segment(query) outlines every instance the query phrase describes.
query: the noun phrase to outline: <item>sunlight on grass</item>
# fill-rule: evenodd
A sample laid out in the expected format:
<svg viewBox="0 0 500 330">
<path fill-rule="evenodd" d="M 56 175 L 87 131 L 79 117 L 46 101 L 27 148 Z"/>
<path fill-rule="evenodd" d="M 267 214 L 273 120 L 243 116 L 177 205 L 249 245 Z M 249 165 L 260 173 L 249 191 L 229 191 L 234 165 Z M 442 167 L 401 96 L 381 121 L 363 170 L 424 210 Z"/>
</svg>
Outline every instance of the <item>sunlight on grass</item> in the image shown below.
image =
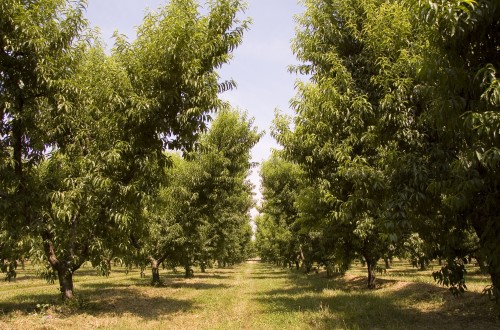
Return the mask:
<svg viewBox="0 0 500 330">
<path fill-rule="evenodd" d="M 163 287 L 149 287 L 149 277 L 141 278 L 138 270 L 131 270 L 127 275 L 121 267 L 115 267 L 110 277 L 100 277 L 88 266 L 75 274 L 76 292 L 79 300 L 72 306 L 64 305 L 58 300 L 57 284 L 49 284 L 37 278 L 30 267 L 20 271 L 17 281 L 0 283 L 0 329 L 71 329 L 78 325 L 78 329 L 155 329 L 159 328 L 178 329 L 194 328 L 199 329 L 400 329 L 477 328 L 491 329 L 500 328 L 492 303 L 480 293 L 487 283 L 487 277 L 471 269 L 470 291 L 461 297 L 453 297 L 447 290 L 434 284 L 431 277 L 432 269 L 423 272 L 412 269 L 406 262 L 400 261 L 377 279 L 377 290 L 367 290 L 365 269 L 358 263 L 344 277 L 327 279 L 324 272 L 307 275 L 299 271 L 277 268 L 261 263 L 249 263 L 229 269 L 209 269 L 206 274 L 198 273 L 193 279 L 184 279 L 182 275 L 164 271 L 162 275 Z"/>
</svg>

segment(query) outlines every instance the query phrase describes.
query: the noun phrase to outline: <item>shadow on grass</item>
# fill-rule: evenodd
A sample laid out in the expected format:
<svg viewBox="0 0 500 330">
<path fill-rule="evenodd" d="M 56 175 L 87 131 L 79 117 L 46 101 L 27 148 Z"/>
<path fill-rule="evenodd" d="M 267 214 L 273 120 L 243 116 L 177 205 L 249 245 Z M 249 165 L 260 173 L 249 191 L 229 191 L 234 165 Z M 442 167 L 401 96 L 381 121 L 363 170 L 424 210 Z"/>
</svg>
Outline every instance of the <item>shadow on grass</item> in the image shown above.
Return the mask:
<svg viewBox="0 0 500 330">
<path fill-rule="evenodd" d="M 366 277 L 361 276 L 348 278 L 327 279 L 319 275 L 308 277 L 293 273 L 290 277 L 290 285 L 282 289 L 274 289 L 262 293 L 255 299 L 260 303 L 265 305 L 268 314 L 275 315 L 301 313 L 310 327 L 327 329 L 342 328 L 377 329 L 437 329 L 441 328 L 452 329 L 500 329 L 500 323 L 496 316 L 495 306 L 479 293 L 469 292 L 462 297 L 455 297 L 446 289 L 432 284 L 411 282 L 400 282 L 393 280 L 377 279 L 377 289 L 369 291 L 366 287 Z"/>
<path fill-rule="evenodd" d="M 232 286 L 225 284 L 214 284 L 195 282 L 178 282 L 170 283 L 166 282 L 163 286 L 165 287 L 174 288 L 182 288 L 200 290 L 208 290 L 225 289 L 229 288 Z"/>
<path fill-rule="evenodd" d="M 42 305 L 55 305 L 61 303 L 60 297 L 55 289 L 53 292 L 49 293 L 37 294 L 33 294 L 17 295 L 15 298 L 8 302 L 0 302 L 0 314 L 9 314 L 13 312 L 30 313 L 34 312 Z"/>
<path fill-rule="evenodd" d="M 151 285 L 150 278 L 128 278 L 126 283 L 101 282 L 85 283 L 86 282 L 80 283 L 76 289 L 84 292 L 93 293 L 93 291 L 106 290 L 111 290 L 137 287 L 138 288 L 153 288 Z M 157 289 L 168 288 L 173 288 L 177 289 L 181 288 L 199 290 L 209 290 L 230 288 L 230 286 L 226 284 L 214 284 L 202 282 L 192 282 L 188 279 L 173 277 L 168 278 L 162 278 L 163 284 L 156 287 Z"/>
<path fill-rule="evenodd" d="M 269 274 L 267 275 L 252 275 L 247 277 L 249 278 L 259 280 L 280 279 L 285 279 L 289 277 L 289 276 L 285 274 L 281 275 L 277 275 Z"/>
<path fill-rule="evenodd" d="M 82 306 L 65 309 L 64 314 L 89 314 L 97 317 L 108 314 L 113 314 L 120 315 L 130 314 L 138 316 L 144 319 L 154 319 L 164 315 L 188 311 L 193 309 L 193 302 L 186 300 L 182 300 L 169 297 L 162 288 L 153 288 L 145 294 L 144 289 L 137 287 L 131 287 L 125 288 L 119 285 L 112 285 L 105 288 L 97 286 L 87 289 L 81 289 L 76 292 L 76 299 L 83 301 Z M 0 302 L 0 314 L 7 315 L 13 313 L 30 314 L 49 307 L 56 308 L 63 308 L 64 304 L 57 293 L 51 294 L 40 294 L 20 295 L 16 297 L 14 301 L 4 302 Z"/>
<path fill-rule="evenodd" d="M 195 273 L 193 278 L 198 279 L 227 279 L 231 277 L 231 275 L 223 275 L 224 273 L 217 274 L 213 273 Z"/>
<path fill-rule="evenodd" d="M 122 289 L 112 288 L 95 294 L 90 300 L 91 302 L 89 308 L 80 311 L 96 316 L 113 313 L 118 315 L 131 314 L 138 316 L 144 319 L 153 319 L 166 314 L 170 314 L 187 311 L 193 308 L 192 301 L 176 299 L 171 297 L 166 297 L 159 287 L 152 290 L 150 294 L 145 294 L 143 289 L 139 288 L 130 288 Z"/>
<path fill-rule="evenodd" d="M 180 280 L 174 277 L 166 280 L 163 286 L 157 287 L 150 287 L 148 278 L 128 278 L 126 283 L 100 282 L 78 283 L 75 288 L 76 297 L 82 301 L 84 305 L 71 309 L 70 314 L 89 314 L 97 317 L 110 314 L 120 315 L 131 314 L 144 319 L 155 319 L 161 316 L 182 312 L 192 311 L 198 308 L 192 300 L 186 299 L 176 299 L 173 295 L 171 289 L 206 290 L 223 290 L 231 286 L 223 283 L 215 284 L 185 280 Z M 58 309 L 64 305 L 55 285 L 50 293 L 36 294 L 20 294 L 8 302 L 0 302 L 0 314 L 7 315 L 13 313 L 30 314 L 48 306 Z M 68 313 L 68 308 L 64 313 Z"/>
</svg>

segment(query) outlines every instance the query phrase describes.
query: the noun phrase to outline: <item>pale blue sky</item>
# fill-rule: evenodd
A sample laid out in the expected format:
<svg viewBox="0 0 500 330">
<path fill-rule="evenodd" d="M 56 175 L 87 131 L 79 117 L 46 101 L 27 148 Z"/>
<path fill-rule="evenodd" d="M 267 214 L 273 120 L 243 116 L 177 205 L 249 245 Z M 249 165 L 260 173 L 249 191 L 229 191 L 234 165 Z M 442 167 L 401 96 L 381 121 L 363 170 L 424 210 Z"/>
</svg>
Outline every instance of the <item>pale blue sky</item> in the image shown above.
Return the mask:
<svg viewBox="0 0 500 330">
<path fill-rule="evenodd" d="M 249 0 L 245 17 L 251 17 L 253 21 L 250 30 L 246 32 L 242 45 L 235 51 L 234 58 L 230 64 L 222 68 L 220 74 L 223 79 L 234 79 L 238 85 L 237 89 L 229 92 L 224 93 L 220 96 L 229 101 L 234 106 L 248 111 L 249 115 L 255 118 L 255 123 L 261 130 L 265 130 L 266 134 L 252 152 L 253 162 L 261 162 L 269 157 L 271 148 L 276 147 L 276 143 L 270 136 L 270 127 L 276 107 L 290 114 L 289 103 L 294 94 L 294 84 L 297 77 L 288 73 L 287 67 L 297 62 L 290 49 L 290 44 L 294 34 L 295 22 L 294 15 L 303 12 L 303 7 L 294 0 Z M 155 9 L 167 2 L 158 0 L 88 0 L 87 16 L 92 26 L 99 26 L 104 40 L 110 47 L 113 42 L 111 36 L 115 30 L 128 36 L 130 40 L 135 39 L 135 27 L 140 24 L 147 8 Z M 258 174 L 255 170 L 251 177 L 252 183 L 259 185 Z"/>
</svg>

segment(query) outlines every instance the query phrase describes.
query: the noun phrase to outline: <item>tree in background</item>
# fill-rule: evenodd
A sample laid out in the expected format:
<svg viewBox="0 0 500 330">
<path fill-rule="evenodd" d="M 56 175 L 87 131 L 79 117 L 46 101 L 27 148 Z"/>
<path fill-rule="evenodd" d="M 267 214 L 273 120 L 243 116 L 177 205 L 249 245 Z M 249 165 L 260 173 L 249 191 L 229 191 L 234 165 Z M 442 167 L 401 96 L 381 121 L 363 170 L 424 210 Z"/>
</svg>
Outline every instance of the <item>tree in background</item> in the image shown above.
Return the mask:
<svg viewBox="0 0 500 330">
<path fill-rule="evenodd" d="M 251 238 L 251 231 L 249 213 L 254 204 L 252 196 L 252 185 L 247 179 L 252 165 L 250 152 L 262 135 L 253 124 L 253 119 L 247 118 L 247 114 L 236 111 L 222 111 L 218 115 L 207 134 L 201 137 L 198 147 L 198 151 L 192 155 L 193 161 L 199 162 L 204 172 L 203 185 L 199 194 L 204 201 L 204 212 L 208 217 L 208 225 L 206 229 L 206 248 L 212 251 L 205 256 L 218 260 L 221 266 L 242 261 L 246 258 L 243 253 Z"/>
<path fill-rule="evenodd" d="M 262 164 L 260 173 L 261 179 L 263 202 L 260 208 L 260 213 L 265 215 L 265 217 L 261 217 L 259 221 L 263 226 L 263 233 L 258 231 L 257 240 L 257 245 L 261 250 L 261 256 L 265 258 L 271 258 L 271 260 L 279 263 L 284 266 L 294 263 L 298 270 L 301 259 L 301 242 L 299 228 L 296 223 L 298 212 L 295 203 L 297 195 L 301 186 L 301 172 L 298 166 L 281 158 L 277 152 L 274 152 L 269 159 Z M 273 255 L 268 246 L 264 242 L 260 243 L 260 240 L 266 238 L 265 221 L 271 221 L 270 225 L 275 230 L 275 236 L 271 238 L 276 247 L 278 255 Z"/>
<path fill-rule="evenodd" d="M 157 285 L 160 281 L 158 270 L 158 266 L 165 261 L 172 265 L 181 265 L 185 270 L 186 277 L 191 277 L 193 273 L 192 267 L 196 264 L 200 265 L 202 272 L 216 260 L 222 265 L 232 264 L 245 260 L 247 247 L 250 243 L 252 234 L 250 224 L 250 209 L 253 205 L 251 184 L 246 180 L 251 167 L 250 150 L 258 141 L 261 135 L 253 125 L 253 121 L 244 114 L 233 110 L 224 110 L 219 112 L 207 133 L 202 134 L 194 150 L 186 154 L 186 160 L 172 154 L 174 161 L 173 168 L 166 168 L 167 180 L 157 199 L 153 201 L 147 215 L 151 229 L 144 239 L 145 252 L 149 257 L 153 271 L 153 283 Z"/>
</svg>

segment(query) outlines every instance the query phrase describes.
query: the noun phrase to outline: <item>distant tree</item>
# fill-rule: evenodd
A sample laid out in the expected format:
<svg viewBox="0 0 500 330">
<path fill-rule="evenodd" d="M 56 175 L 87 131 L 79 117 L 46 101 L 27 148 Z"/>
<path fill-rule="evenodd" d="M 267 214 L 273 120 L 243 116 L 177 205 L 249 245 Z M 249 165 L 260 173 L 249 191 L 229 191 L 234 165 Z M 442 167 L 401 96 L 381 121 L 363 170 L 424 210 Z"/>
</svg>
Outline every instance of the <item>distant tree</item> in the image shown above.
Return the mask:
<svg viewBox="0 0 500 330">
<path fill-rule="evenodd" d="M 301 256 L 301 244 L 299 234 L 300 227 L 295 223 L 297 219 L 296 197 L 301 187 L 301 172 L 298 166 L 281 158 L 277 152 L 274 152 L 269 159 L 262 164 L 260 173 L 262 181 L 262 188 L 263 202 L 260 208 L 260 212 L 266 215 L 269 220 L 274 222 L 274 226 L 280 229 L 280 235 L 274 237 L 275 241 L 274 243 L 278 245 L 280 262 L 285 266 L 294 263 L 298 269 Z"/>
<path fill-rule="evenodd" d="M 193 275 L 193 265 L 199 264 L 202 271 L 216 259 L 222 264 L 241 262 L 246 258 L 245 252 L 251 239 L 250 216 L 249 212 L 253 204 L 251 186 L 246 179 L 251 166 L 250 159 L 250 150 L 259 139 L 260 135 L 250 119 L 240 112 L 231 110 L 221 110 L 213 122 L 209 131 L 201 135 L 195 149 L 186 154 L 186 159 L 182 159 L 177 155 L 173 155 L 173 167 L 166 169 L 167 178 L 158 198 L 152 201 L 146 216 L 149 224 L 149 232 L 144 237 L 143 249 L 153 269 L 153 284 L 160 283 L 158 265 L 167 260 L 170 264 L 184 266 L 186 278 Z"/>
<path fill-rule="evenodd" d="M 207 134 L 201 137 L 197 152 L 192 155 L 193 160 L 199 162 L 204 171 L 204 184 L 201 188 L 200 195 L 206 203 L 204 212 L 208 217 L 206 232 L 207 241 L 205 247 L 212 252 L 205 255 L 218 260 L 221 265 L 231 264 L 245 260 L 244 249 L 251 239 L 250 217 L 250 210 L 254 204 L 252 194 L 252 185 L 247 178 L 252 165 L 250 152 L 262 135 L 253 124 L 253 119 L 248 118 L 246 114 L 238 111 L 222 111 L 218 115 Z"/>
</svg>

